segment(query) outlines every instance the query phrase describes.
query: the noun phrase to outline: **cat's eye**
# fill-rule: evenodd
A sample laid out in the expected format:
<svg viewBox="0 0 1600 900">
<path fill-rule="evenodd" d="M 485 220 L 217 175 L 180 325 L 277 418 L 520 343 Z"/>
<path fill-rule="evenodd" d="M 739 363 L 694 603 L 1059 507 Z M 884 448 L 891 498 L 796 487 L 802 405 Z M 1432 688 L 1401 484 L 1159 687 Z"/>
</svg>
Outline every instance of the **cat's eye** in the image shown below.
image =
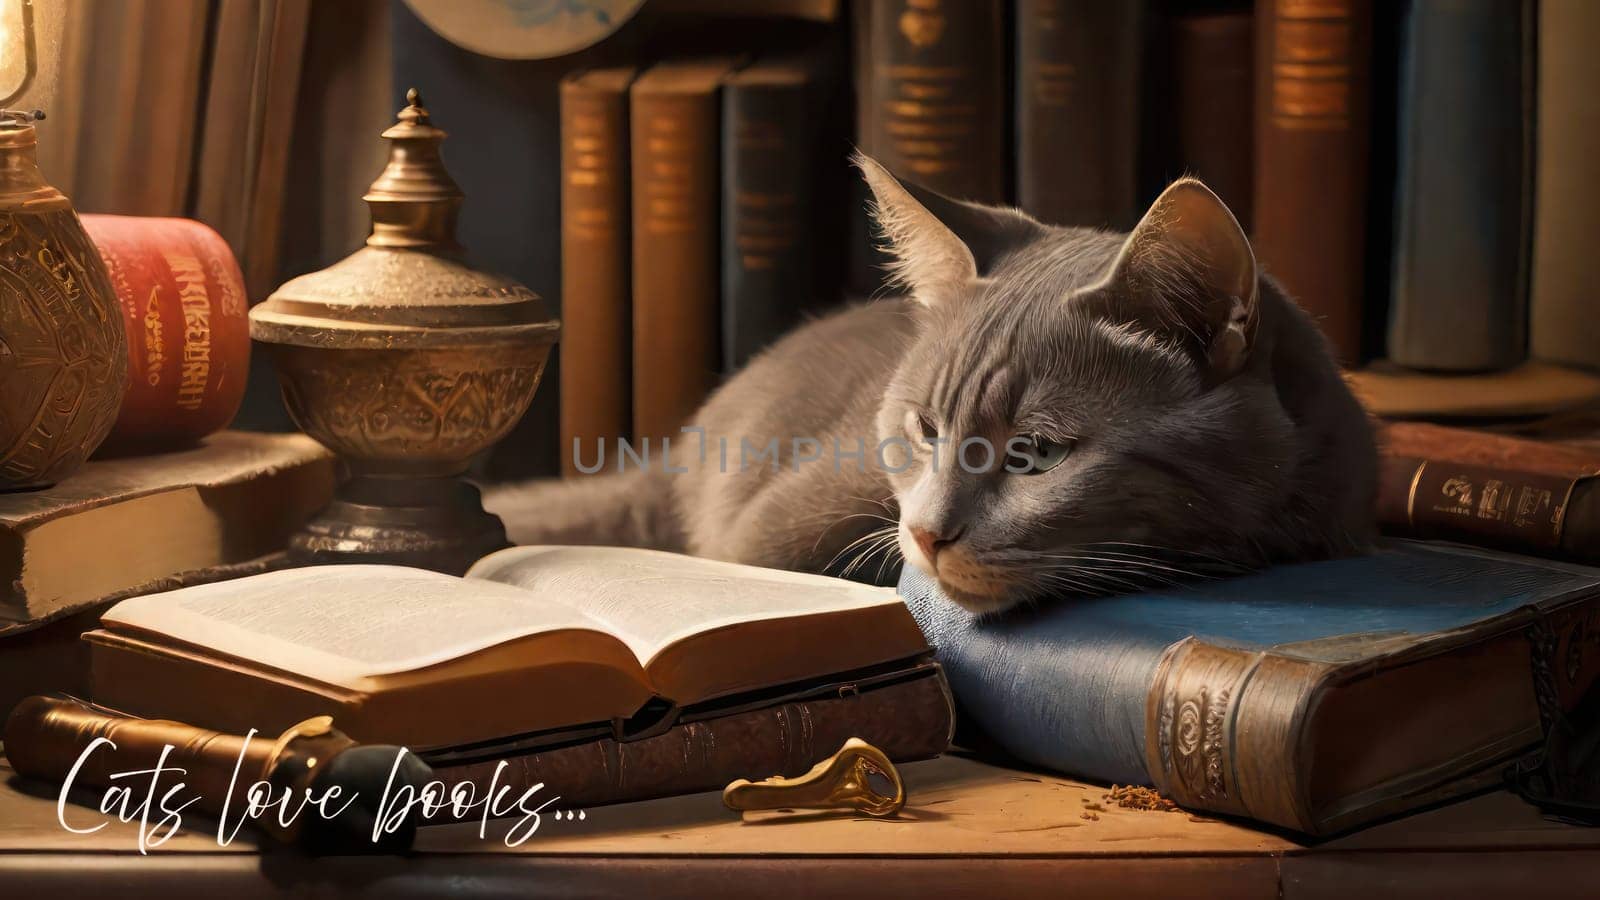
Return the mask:
<svg viewBox="0 0 1600 900">
<path fill-rule="evenodd" d="M 1056 467 L 1070 455 L 1074 442 L 1070 440 L 1056 441 L 1035 434 L 1013 438 L 1008 447 L 1008 459 L 1007 470 L 1019 474 L 1040 474 Z"/>
</svg>

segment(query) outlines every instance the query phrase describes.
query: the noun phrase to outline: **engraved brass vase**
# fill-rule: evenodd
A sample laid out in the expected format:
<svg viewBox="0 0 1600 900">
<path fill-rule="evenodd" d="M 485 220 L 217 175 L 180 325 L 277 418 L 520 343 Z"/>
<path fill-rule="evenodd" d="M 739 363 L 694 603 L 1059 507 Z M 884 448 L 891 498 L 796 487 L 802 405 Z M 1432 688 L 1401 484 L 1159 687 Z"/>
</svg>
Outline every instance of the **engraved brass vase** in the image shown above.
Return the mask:
<svg viewBox="0 0 1600 900">
<path fill-rule="evenodd" d="M 389 562 L 460 573 L 482 555 L 507 545 L 503 523 L 483 509 L 477 489 L 462 479 L 472 458 L 502 438 L 521 418 L 531 401 L 559 329 L 536 294 L 511 280 L 472 267 L 454 236 L 462 194 L 443 166 L 439 146 L 446 134 L 434 126 L 414 89 L 396 123 L 381 135 L 391 143 L 389 163 L 365 196 L 372 215 L 372 233 L 364 247 L 329 268 L 288 281 L 250 313 L 251 334 L 272 357 L 288 412 L 304 431 L 339 455 L 351 472 L 332 503 L 291 539 L 290 556 L 300 562 Z"/>
<path fill-rule="evenodd" d="M 78 467 L 104 440 L 116 419 L 128 378 L 127 337 L 118 301 L 100 256 L 88 238 L 67 197 L 45 182 L 37 164 L 37 138 L 32 121 L 43 114 L 0 111 L 0 491 L 50 486 Z"/>
</svg>

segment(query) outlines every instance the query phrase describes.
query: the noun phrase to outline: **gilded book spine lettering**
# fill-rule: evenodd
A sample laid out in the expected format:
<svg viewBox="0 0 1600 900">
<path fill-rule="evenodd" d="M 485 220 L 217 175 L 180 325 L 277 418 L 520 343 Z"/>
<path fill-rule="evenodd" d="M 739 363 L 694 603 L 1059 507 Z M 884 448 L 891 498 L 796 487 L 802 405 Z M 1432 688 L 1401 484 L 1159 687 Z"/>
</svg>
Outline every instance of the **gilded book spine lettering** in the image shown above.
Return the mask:
<svg viewBox="0 0 1600 900">
<path fill-rule="evenodd" d="M 609 70 L 582 74 L 564 81 L 561 88 L 562 307 L 563 333 L 560 348 L 561 376 L 561 455 L 565 475 L 575 475 L 574 440 L 581 442 L 588 460 L 594 459 L 596 441 L 612 442 L 628 436 L 630 428 L 630 304 L 631 274 L 629 208 L 627 87 L 633 76 L 632 70 Z"/>
<path fill-rule="evenodd" d="M 1006 201 L 1006 183 L 1002 5 L 996 0 L 884 0 L 870 4 L 868 53 L 869 93 L 862 104 L 863 148 L 900 176 L 954 197 L 992 203 Z"/>
<path fill-rule="evenodd" d="M 817 168 L 807 154 L 815 135 L 810 135 L 806 83 L 776 84 L 734 82 L 724 95 L 723 178 L 722 358 L 725 370 L 732 372 L 784 333 L 822 286 L 815 283 L 817 264 L 811 239 Z"/>
<path fill-rule="evenodd" d="M 1600 562 L 1600 453 L 1585 448 L 1421 423 L 1393 423 L 1384 428 L 1377 505 L 1379 521 L 1386 532 L 1411 538 L 1447 540 L 1590 563 Z"/>
<path fill-rule="evenodd" d="M 1358 362 L 1360 351 L 1368 124 L 1367 91 L 1371 21 L 1370 0 L 1259 0 L 1257 7 L 1257 124 L 1254 244 L 1260 261 L 1323 327 L 1342 363 Z"/>
<path fill-rule="evenodd" d="M 716 87 L 650 90 L 642 80 L 632 94 L 634 308 L 633 313 L 633 430 L 635 440 L 649 439 L 656 451 L 662 438 L 674 438 L 715 384 L 718 371 L 719 272 L 718 161 L 719 101 Z"/>
<path fill-rule="evenodd" d="M 191 220 L 86 214 L 80 218 L 104 262 L 119 303 L 129 339 L 129 386 L 106 446 L 147 450 L 184 445 L 228 426 L 243 400 L 249 365 L 248 303 L 243 275 L 227 243 L 208 226 Z"/>
</svg>

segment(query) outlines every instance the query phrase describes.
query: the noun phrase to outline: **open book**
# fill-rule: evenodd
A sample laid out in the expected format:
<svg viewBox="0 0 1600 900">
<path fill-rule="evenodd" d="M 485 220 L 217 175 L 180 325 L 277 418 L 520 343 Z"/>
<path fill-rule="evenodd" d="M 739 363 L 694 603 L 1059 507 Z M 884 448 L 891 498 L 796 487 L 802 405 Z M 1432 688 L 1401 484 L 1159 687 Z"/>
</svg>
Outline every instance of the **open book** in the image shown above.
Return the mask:
<svg viewBox="0 0 1600 900">
<path fill-rule="evenodd" d="M 340 727 L 359 740 L 446 747 L 633 716 L 655 697 L 682 707 L 917 657 L 928 652 L 920 630 L 892 589 L 646 550 L 594 547 L 517 547 L 489 555 L 461 578 L 406 567 L 354 565 L 285 570 L 126 600 L 103 615 L 101 629 L 90 633 L 94 700 L 130 714 L 177 719 L 214 728 L 272 731 L 314 714 L 331 713 Z"/>
</svg>

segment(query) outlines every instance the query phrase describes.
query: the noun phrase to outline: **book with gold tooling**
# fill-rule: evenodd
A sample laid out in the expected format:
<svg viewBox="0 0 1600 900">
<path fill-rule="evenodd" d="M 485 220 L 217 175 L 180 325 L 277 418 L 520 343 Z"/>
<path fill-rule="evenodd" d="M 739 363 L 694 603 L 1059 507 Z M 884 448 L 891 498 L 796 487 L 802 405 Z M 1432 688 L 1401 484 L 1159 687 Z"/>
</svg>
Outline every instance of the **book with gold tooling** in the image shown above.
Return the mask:
<svg viewBox="0 0 1600 900">
<path fill-rule="evenodd" d="M 669 61 L 651 68 L 633 82 L 630 92 L 632 243 L 632 438 L 655 443 L 680 436 L 679 430 L 716 385 L 719 375 L 719 144 L 722 83 L 735 64 L 733 59 Z"/>
<path fill-rule="evenodd" d="M 560 746 L 609 739 L 631 744 L 679 727 L 677 752 L 711 722 L 731 715 L 873 692 L 920 678 L 936 678 L 938 690 L 915 692 L 904 713 L 876 701 L 845 708 L 826 733 L 830 740 L 858 734 L 873 743 L 938 753 L 948 739 L 952 714 L 922 635 L 894 591 L 834 579 L 630 548 L 590 547 L 516 547 L 488 555 L 462 577 L 398 566 L 342 565 L 285 570 L 125 600 L 102 616 L 102 629 L 89 632 L 92 698 L 99 704 L 136 716 L 173 719 L 222 731 L 276 730 L 313 715 L 332 715 L 341 729 L 360 741 L 397 743 L 429 752 L 432 764 L 467 766 L 478 760 L 554 752 Z M 768 767 L 793 737 L 776 721 L 747 723 L 772 737 L 760 764 Z M 595 784 L 592 788 L 614 800 L 623 786 Z M 818 743 L 812 748 L 823 755 L 838 748 Z"/>
<path fill-rule="evenodd" d="M 239 407 L 247 380 L 249 360 L 248 305 L 242 273 L 226 242 L 208 226 L 192 220 L 87 214 L 81 218 L 105 265 L 126 323 L 129 347 L 129 387 L 106 445 L 143 449 L 183 445 L 229 425 Z"/>
<path fill-rule="evenodd" d="M 1595 564 L 1600 562 L 1600 451 L 1584 448 L 1418 422 L 1393 422 L 1383 427 L 1378 498 L 1379 520 L 1386 531 L 1401 536 L 1450 540 Z"/>
<path fill-rule="evenodd" d="M 1362 275 L 1365 256 L 1366 194 L 1370 135 L 1369 106 L 1373 5 L 1371 0 L 1256 0 L 1256 125 L 1253 245 L 1259 261 L 1316 320 L 1330 340 L 1341 362 L 1350 365 L 1361 360 Z"/>
<path fill-rule="evenodd" d="M 562 79 L 560 87 L 561 144 L 561 260 L 563 332 L 558 353 L 560 364 L 560 451 L 565 475 L 577 474 L 574 441 L 586 447 L 627 437 L 631 430 L 632 280 L 628 108 L 628 90 L 638 71 L 630 67 L 578 71 Z"/>
<path fill-rule="evenodd" d="M 1272 567 L 1257 573 L 1117 596 L 1043 601 L 1035 609 L 980 619 L 941 597 L 937 584 L 908 566 L 900 590 L 934 646 L 961 707 L 987 737 L 1024 762 L 1094 780 L 1151 785 L 1184 807 L 1244 817 L 1310 834 L 1329 834 L 1502 783 L 1505 768 L 1557 731 L 1600 680 L 1600 569 L 1445 544 L 1397 541 L 1365 556 Z"/>
</svg>

